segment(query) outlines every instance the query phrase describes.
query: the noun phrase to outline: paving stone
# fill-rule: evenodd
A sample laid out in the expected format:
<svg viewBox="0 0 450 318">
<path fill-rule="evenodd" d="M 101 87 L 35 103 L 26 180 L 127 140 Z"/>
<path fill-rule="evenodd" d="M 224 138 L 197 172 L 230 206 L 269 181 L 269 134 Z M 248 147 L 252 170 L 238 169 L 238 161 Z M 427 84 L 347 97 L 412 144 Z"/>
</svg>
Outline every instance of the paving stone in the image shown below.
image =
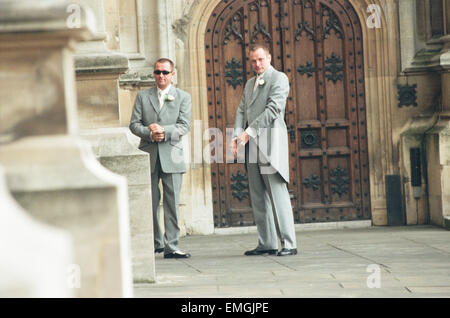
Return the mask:
<svg viewBox="0 0 450 318">
<path fill-rule="evenodd" d="M 297 233 L 300 254 L 288 257 L 266 256 L 247 257 L 243 255 L 244 251 L 255 247 L 256 233 L 201 236 L 188 236 L 181 239 L 182 248 L 191 253 L 192 258 L 185 260 L 165 260 L 159 254 L 156 258 L 156 268 L 157 284 L 136 284 L 135 293 L 136 297 L 197 297 L 204 298 L 253 297 L 283 298 L 290 297 L 300 298 L 355 297 L 450 297 L 450 232 L 434 226 L 415 226 L 411 227 L 375 227 L 360 229 L 348 229 L 312 231 Z M 367 283 L 370 275 L 374 273 L 368 266 L 374 264 L 379 266 L 380 288 L 369 288 Z"/>
</svg>

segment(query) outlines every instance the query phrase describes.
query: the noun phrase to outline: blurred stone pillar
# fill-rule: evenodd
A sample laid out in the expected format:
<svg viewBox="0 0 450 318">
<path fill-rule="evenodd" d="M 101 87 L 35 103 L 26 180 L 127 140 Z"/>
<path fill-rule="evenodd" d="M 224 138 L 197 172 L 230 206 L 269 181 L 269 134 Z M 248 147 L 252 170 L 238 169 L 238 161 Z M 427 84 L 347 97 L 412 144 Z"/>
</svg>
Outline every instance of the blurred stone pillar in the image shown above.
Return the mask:
<svg viewBox="0 0 450 318">
<path fill-rule="evenodd" d="M 446 35 L 450 35 L 450 0 L 444 0 L 443 4 L 443 8 L 445 25 L 444 34 Z"/>
<path fill-rule="evenodd" d="M 94 153 L 101 164 L 108 169 L 127 178 L 129 199 L 131 242 L 133 274 L 133 281 L 136 283 L 152 283 L 156 281 L 155 265 L 152 210 L 149 157 L 148 153 L 142 151 L 137 148 L 136 137 L 132 135 L 128 128 L 101 128 L 83 131 L 82 136 L 91 143 Z"/>
<path fill-rule="evenodd" d="M 73 264 L 73 246 L 71 237 L 67 231 L 60 230 L 36 221 L 25 212 L 12 197 L 7 188 L 3 169 L 0 165 L 0 200 L 1 204 L 0 217 L 0 298 L 18 297 L 22 298 L 35 297 L 41 298 L 52 297 L 71 297 L 79 284 L 77 269 Z"/>
<path fill-rule="evenodd" d="M 158 31 L 159 35 L 159 44 L 158 42 L 159 49 L 159 53 L 160 57 L 164 57 L 168 58 L 172 60 L 176 63 L 175 54 L 175 38 L 173 35 L 173 29 L 172 25 L 173 21 L 173 7 L 174 5 L 173 0 L 157 0 L 158 15 L 159 21 L 159 27 Z M 178 1 L 176 5 L 181 5 Z"/>
<path fill-rule="evenodd" d="M 128 127 L 130 118 L 123 118 L 120 105 L 119 76 L 128 70 L 128 57 L 124 54 L 108 50 L 104 41 L 106 33 L 103 0 L 88 1 L 82 0 L 75 0 L 79 3 L 84 3 L 90 6 L 96 18 L 98 30 L 97 35 L 92 40 L 78 43 L 75 59 L 76 78 L 80 128 L 81 136 L 93 144 L 95 155 L 102 165 L 110 170 L 127 178 L 128 184 L 131 230 L 131 241 L 133 272 L 133 280 L 137 283 L 141 282 L 150 283 L 155 281 L 155 271 L 151 193 L 149 155 L 139 150 L 136 144 L 130 142 L 129 138 L 135 139 L 130 134 Z"/>
<path fill-rule="evenodd" d="M 34 217 L 40 221 L 68 231 L 72 235 L 75 248 L 73 263 L 79 266 L 81 281 L 75 295 L 81 297 L 132 297 L 132 283 L 127 184 L 125 178 L 114 174 L 100 165 L 93 154 L 89 143 L 77 137 L 78 127 L 73 52 L 77 41 L 86 40 L 92 35 L 93 21 L 90 11 L 72 3 L 56 0 L 25 0 L 15 1 L 5 0 L 0 2 L 0 125 L 0 162 L 5 168 L 7 185 L 17 202 Z"/>
<path fill-rule="evenodd" d="M 128 58 L 119 52 L 113 52 L 108 50 L 105 44 L 106 35 L 103 0 L 74 0 L 74 2 L 90 7 L 95 17 L 97 30 L 94 37 L 88 41 L 78 42 L 75 57 L 75 63 L 79 112 L 79 121 L 80 129 L 86 129 L 112 127 L 120 127 L 120 121 L 119 87 L 118 82 L 119 76 L 128 70 Z"/>
</svg>

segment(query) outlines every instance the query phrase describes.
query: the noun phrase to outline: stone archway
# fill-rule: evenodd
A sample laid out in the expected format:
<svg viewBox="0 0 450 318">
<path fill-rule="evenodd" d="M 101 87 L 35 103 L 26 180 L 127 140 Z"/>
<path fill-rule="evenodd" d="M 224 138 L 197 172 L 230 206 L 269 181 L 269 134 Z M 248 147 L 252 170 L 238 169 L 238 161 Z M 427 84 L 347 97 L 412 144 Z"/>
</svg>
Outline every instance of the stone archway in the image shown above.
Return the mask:
<svg viewBox="0 0 450 318">
<path fill-rule="evenodd" d="M 367 134 L 370 182 L 370 197 L 372 213 L 372 220 L 375 225 L 387 225 L 385 186 L 384 176 L 395 172 L 393 159 L 398 156 L 393 146 L 390 108 L 396 101 L 395 81 L 397 74 L 397 59 L 391 56 L 397 57 L 397 43 L 395 5 L 385 0 L 351 0 L 347 3 L 353 6 L 362 25 L 365 85 L 367 112 Z M 217 0 L 210 1 L 199 1 L 191 9 L 190 20 L 186 47 L 184 51 L 186 60 L 189 61 L 189 71 L 183 72 L 183 82 L 191 84 L 186 86 L 192 94 L 194 108 L 193 113 L 194 119 L 201 120 L 207 129 L 208 117 L 208 105 L 206 71 L 205 54 L 205 35 L 207 22 L 214 9 L 221 1 Z M 205 202 L 212 202 L 211 183 L 210 179 L 211 171 L 208 164 L 203 163 L 199 173 L 202 179 L 204 188 L 203 194 Z M 381 28 L 370 28 L 366 23 L 372 13 L 367 11 L 370 4 L 379 5 L 382 10 L 381 19 Z M 212 216 L 212 205 L 208 205 L 209 212 Z"/>
<path fill-rule="evenodd" d="M 249 46 L 255 43 L 263 43 L 270 46 L 273 66 L 288 76 L 291 87 L 286 106 L 285 120 L 289 130 L 289 165 L 290 177 L 289 190 L 296 223 L 307 223 L 358 220 L 370 220 L 369 189 L 369 176 L 368 172 L 364 82 L 361 26 L 353 7 L 343 0 L 294 0 L 282 2 L 274 0 L 235 0 L 222 3 L 216 7 L 208 23 L 206 36 L 209 125 L 220 129 L 223 133 L 234 126 L 235 115 L 246 80 L 254 76 L 247 58 Z M 253 216 L 245 168 L 242 163 L 218 162 L 211 165 L 214 216 L 215 226 L 220 227 L 253 225 Z M 216 149 L 221 149 L 219 140 Z"/>
</svg>

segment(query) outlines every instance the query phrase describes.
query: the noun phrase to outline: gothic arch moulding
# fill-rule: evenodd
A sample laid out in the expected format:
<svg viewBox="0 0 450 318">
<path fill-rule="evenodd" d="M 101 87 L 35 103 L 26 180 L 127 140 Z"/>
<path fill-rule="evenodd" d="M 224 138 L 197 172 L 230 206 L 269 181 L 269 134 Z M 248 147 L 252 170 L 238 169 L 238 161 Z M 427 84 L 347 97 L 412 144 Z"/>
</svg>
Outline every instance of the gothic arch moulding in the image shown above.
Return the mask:
<svg viewBox="0 0 450 318">
<path fill-rule="evenodd" d="M 367 131 L 370 179 L 370 190 L 372 214 L 372 220 L 375 225 L 382 225 L 387 224 L 387 220 L 385 196 L 385 175 L 396 173 L 392 159 L 398 156 L 393 147 L 391 119 L 391 105 L 395 105 L 396 96 L 395 83 L 398 67 L 398 43 L 396 7 L 394 2 L 386 0 L 348 0 L 349 4 L 353 6 L 359 18 L 362 28 L 363 37 L 366 103 L 367 107 Z M 192 7 L 185 53 L 186 59 L 190 63 L 189 70 L 184 71 L 185 83 L 191 83 L 189 89 L 192 94 L 193 102 L 193 119 L 201 120 L 204 126 L 208 129 L 208 105 L 205 54 L 205 37 L 206 27 L 211 14 L 221 0 L 212 0 L 210 1 L 199 1 Z M 370 5 L 380 9 L 380 24 L 378 28 L 371 23 L 367 23 L 373 16 L 374 11 L 368 10 Z M 205 180 L 209 180 L 210 171 L 206 163 L 203 168 L 205 175 Z M 211 191 L 205 190 L 205 200 L 212 201 Z M 209 186 L 210 182 L 205 182 L 205 187 Z"/>
</svg>

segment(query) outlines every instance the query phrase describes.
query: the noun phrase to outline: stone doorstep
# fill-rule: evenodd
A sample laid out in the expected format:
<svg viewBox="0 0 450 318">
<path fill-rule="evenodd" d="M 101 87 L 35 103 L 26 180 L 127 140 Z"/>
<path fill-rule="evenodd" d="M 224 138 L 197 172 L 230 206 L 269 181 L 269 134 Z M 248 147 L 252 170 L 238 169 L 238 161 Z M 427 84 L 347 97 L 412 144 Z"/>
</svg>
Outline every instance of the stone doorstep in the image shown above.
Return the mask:
<svg viewBox="0 0 450 318">
<path fill-rule="evenodd" d="M 306 231 L 338 229 L 345 229 L 350 228 L 354 229 L 359 228 L 369 228 L 373 225 L 371 220 L 366 220 L 362 221 L 353 221 L 331 222 L 314 223 L 302 224 L 295 224 L 295 231 Z M 219 228 L 214 228 L 214 234 L 221 235 L 228 235 L 245 234 L 256 233 L 257 231 L 256 226 L 249 226 L 245 227 L 241 227 Z"/>
<path fill-rule="evenodd" d="M 450 230 L 450 216 L 446 216 L 445 218 L 444 216 L 444 228 L 448 230 Z"/>
</svg>

